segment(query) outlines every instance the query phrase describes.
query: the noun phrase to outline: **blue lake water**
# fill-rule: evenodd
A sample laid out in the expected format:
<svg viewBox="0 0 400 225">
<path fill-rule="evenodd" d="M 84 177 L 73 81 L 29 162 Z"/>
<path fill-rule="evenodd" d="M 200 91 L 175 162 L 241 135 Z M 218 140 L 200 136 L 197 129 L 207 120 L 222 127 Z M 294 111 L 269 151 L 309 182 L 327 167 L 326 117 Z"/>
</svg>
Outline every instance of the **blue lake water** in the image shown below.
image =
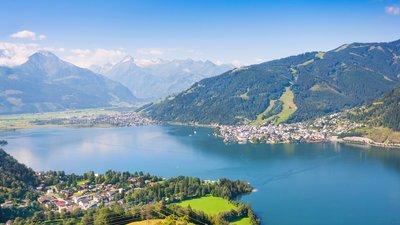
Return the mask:
<svg viewBox="0 0 400 225">
<path fill-rule="evenodd" d="M 81 173 L 91 170 L 101 173 L 109 169 L 124 171 L 143 171 L 166 177 L 181 175 L 195 176 L 204 179 L 217 179 L 222 177 L 247 180 L 259 191 L 242 197 L 242 201 L 251 203 L 255 211 L 262 219 L 264 224 L 302 224 L 306 225 L 335 224 L 363 225 L 400 224 L 400 150 L 356 146 L 329 143 L 309 144 L 244 145 L 223 143 L 221 139 L 214 137 L 211 129 L 179 126 L 146 126 L 127 128 L 57 128 L 24 130 L 0 133 L 0 139 L 6 139 L 9 143 L 5 150 L 22 162 L 36 170 L 62 170 L 69 172 Z"/>
</svg>

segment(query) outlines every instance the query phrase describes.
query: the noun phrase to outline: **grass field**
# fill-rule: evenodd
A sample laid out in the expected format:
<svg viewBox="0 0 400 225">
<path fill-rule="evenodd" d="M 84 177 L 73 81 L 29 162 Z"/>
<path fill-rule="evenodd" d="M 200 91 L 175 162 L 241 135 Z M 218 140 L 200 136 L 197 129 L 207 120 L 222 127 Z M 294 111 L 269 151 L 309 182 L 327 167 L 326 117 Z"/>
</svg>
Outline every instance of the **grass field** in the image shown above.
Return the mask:
<svg viewBox="0 0 400 225">
<path fill-rule="evenodd" d="M 283 103 L 283 110 L 277 116 L 280 118 L 276 121 L 276 125 L 286 121 L 297 109 L 297 107 L 294 102 L 294 95 L 292 91 L 291 92 L 290 87 L 286 87 L 286 89 L 285 91 L 280 98 L 280 99 Z"/>
<path fill-rule="evenodd" d="M 56 112 L 37 113 L 25 114 L 0 115 L 0 130 L 13 129 L 25 129 L 32 128 L 41 127 L 56 126 L 54 125 L 37 125 L 32 123 L 33 121 L 38 120 L 62 119 L 78 116 L 86 116 L 107 115 L 119 113 L 117 109 L 86 109 L 84 110 L 76 110 Z"/>
<path fill-rule="evenodd" d="M 158 223 L 160 223 L 164 220 L 162 219 L 156 219 L 152 220 L 147 220 L 135 222 L 130 223 L 127 225 L 154 225 Z"/>
<path fill-rule="evenodd" d="M 325 52 L 319 52 L 314 56 L 321 59 L 323 59 L 324 58 Z"/>
<path fill-rule="evenodd" d="M 390 130 L 389 128 L 381 127 L 362 127 L 364 128 L 359 128 L 354 131 L 358 132 L 363 133 L 369 138 L 376 142 L 383 143 L 389 143 L 387 142 L 396 143 L 400 143 L 400 132 Z"/>
<path fill-rule="evenodd" d="M 295 79 L 296 82 L 298 78 L 298 72 L 295 68 L 291 67 L 290 70 L 292 74 Z"/>
<path fill-rule="evenodd" d="M 305 66 L 309 64 L 314 62 L 314 59 L 311 59 L 298 65 L 296 66 Z"/>
<path fill-rule="evenodd" d="M 250 225 L 251 223 L 250 218 L 246 217 L 247 218 L 243 218 L 237 221 L 232 222 L 232 224 L 237 225 Z"/>
<path fill-rule="evenodd" d="M 150 225 L 163 224 L 164 220 L 162 219 L 153 219 L 151 220 L 147 220 L 135 222 L 128 223 L 127 225 Z M 177 225 L 181 224 L 185 224 L 183 222 L 179 221 L 175 221 Z M 193 225 L 195 224 L 189 223 L 189 225 Z"/>
<path fill-rule="evenodd" d="M 266 115 L 273 107 L 275 103 L 275 100 L 271 100 L 269 105 L 265 111 L 258 115 L 257 116 L 256 120 L 255 120 L 250 124 L 253 125 L 262 125 L 266 123 L 270 120 L 271 117 L 266 119 L 262 119 L 264 115 Z"/>
<path fill-rule="evenodd" d="M 279 100 L 283 102 L 283 106 L 282 111 L 278 114 L 267 118 L 267 119 L 261 120 L 259 119 L 263 116 L 259 117 L 261 114 L 256 117 L 258 118 L 254 121 L 255 125 L 268 122 L 269 121 L 273 119 L 278 118 L 276 122 L 275 121 L 275 125 L 279 125 L 280 123 L 284 122 L 289 119 L 289 118 L 297 109 L 297 107 L 294 102 L 294 95 L 292 91 L 291 92 L 290 87 L 286 87 L 285 91 L 282 95 Z M 268 111 L 273 107 L 269 107 L 262 113 L 264 114 L 268 113 Z"/>
<path fill-rule="evenodd" d="M 90 181 L 88 180 L 81 180 L 83 181 L 79 181 L 78 180 L 77 185 L 81 185 L 85 183 L 88 183 Z"/>
<path fill-rule="evenodd" d="M 248 100 L 249 98 L 248 94 L 249 90 L 248 88 L 247 91 L 239 96 L 241 98 L 245 100 Z"/>
<path fill-rule="evenodd" d="M 236 209 L 237 207 L 230 203 L 226 200 L 222 198 L 210 196 L 206 196 L 206 197 L 197 198 L 183 201 L 176 204 L 186 208 L 189 204 L 190 205 L 192 209 L 202 211 L 207 214 L 212 215 L 219 214 L 217 213 L 229 211 L 232 209 Z"/>
<path fill-rule="evenodd" d="M 297 110 L 297 106 L 294 102 L 294 95 L 292 91 L 291 92 L 290 87 L 286 87 L 285 91 L 282 95 L 279 100 L 283 102 L 283 107 L 281 112 L 276 115 L 271 116 L 265 119 L 262 119 L 264 115 L 266 115 L 273 107 L 275 103 L 275 100 L 271 100 L 270 104 L 264 112 L 258 115 L 257 116 L 256 120 L 255 120 L 250 124 L 255 125 L 262 125 L 276 118 L 278 118 L 274 125 L 278 125 L 283 122 L 284 122 L 289 119 L 290 116 Z"/>
</svg>

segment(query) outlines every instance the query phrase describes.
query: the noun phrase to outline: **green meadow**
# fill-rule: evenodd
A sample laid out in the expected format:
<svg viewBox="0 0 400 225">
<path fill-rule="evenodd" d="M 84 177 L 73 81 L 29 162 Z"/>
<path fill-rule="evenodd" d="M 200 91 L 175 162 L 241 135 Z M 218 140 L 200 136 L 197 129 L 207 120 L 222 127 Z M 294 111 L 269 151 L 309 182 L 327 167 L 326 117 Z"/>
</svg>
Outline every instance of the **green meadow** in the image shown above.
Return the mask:
<svg viewBox="0 0 400 225">
<path fill-rule="evenodd" d="M 210 196 L 206 196 L 206 197 L 197 198 L 183 201 L 176 204 L 185 207 L 189 206 L 194 210 L 202 211 L 207 214 L 212 215 L 219 214 L 217 213 L 229 211 L 233 209 L 235 210 L 237 207 L 229 202 L 228 200 L 222 198 Z"/>
</svg>

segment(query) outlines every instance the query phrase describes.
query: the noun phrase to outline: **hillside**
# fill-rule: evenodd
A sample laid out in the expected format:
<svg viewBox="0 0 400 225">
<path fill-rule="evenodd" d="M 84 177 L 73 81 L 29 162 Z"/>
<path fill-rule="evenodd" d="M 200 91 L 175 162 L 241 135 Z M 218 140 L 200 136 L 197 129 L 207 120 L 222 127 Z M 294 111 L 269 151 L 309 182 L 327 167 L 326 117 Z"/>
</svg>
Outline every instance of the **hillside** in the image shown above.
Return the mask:
<svg viewBox="0 0 400 225">
<path fill-rule="evenodd" d="M 366 106 L 358 108 L 352 111 L 348 114 L 349 118 L 354 120 L 363 122 L 375 127 L 380 126 L 386 127 L 396 131 L 400 131 L 400 88 L 396 88 L 376 101 Z"/>
<path fill-rule="evenodd" d="M 349 119 L 364 124 L 364 126 L 354 130 L 352 132 L 342 135 L 345 136 L 359 136 L 366 137 L 378 143 L 391 144 L 395 143 L 398 145 L 400 142 L 400 88 L 396 88 L 381 98 L 373 102 L 363 106 L 348 111 L 347 116 Z"/>
<path fill-rule="evenodd" d="M 103 76 L 86 69 L 81 68 L 67 62 L 63 61 L 53 54 L 49 52 L 42 51 L 32 55 L 26 63 L 15 67 L 0 67 L 0 114 L 41 112 L 52 111 L 57 111 L 69 109 L 104 107 L 119 105 L 124 105 L 135 102 L 137 100 L 126 87 Z"/>
<path fill-rule="evenodd" d="M 141 111 L 158 120 L 166 121 L 231 124 L 243 123 L 261 123 L 273 120 L 278 123 L 300 121 L 351 108 L 376 99 L 400 85 L 400 40 L 392 42 L 384 43 L 356 43 L 343 45 L 333 50 L 326 52 L 312 52 L 250 66 L 234 69 L 215 77 L 205 79 L 195 84 L 190 88 L 177 95 L 149 105 Z"/>
<path fill-rule="evenodd" d="M 19 198 L 24 198 L 31 185 L 33 185 L 37 183 L 33 170 L 20 163 L 1 148 L 0 149 L 0 204 L 7 200 L 11 200 Z M 4 145 L 3 141 L 0 141 L 0 146 Z"/>
</svg>

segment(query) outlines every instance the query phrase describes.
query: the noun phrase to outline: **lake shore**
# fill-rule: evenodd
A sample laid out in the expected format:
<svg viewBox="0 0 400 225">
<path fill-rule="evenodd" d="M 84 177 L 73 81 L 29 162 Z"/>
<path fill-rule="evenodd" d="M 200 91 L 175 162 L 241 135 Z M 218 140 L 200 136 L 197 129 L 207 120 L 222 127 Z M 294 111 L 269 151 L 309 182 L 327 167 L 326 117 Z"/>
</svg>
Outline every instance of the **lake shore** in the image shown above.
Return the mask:
<svg viewBox="0 0 400 225">
<path fill-rule="evenodd" d="M 334 140 L 329 140 L 332 142 L 337 142 L 353 144 L 360 145 L 377 147 L 386 148 L 400 149 L 400 142 L 399 144 L 393 143 L 384 143 L 376 142 L 369 138 L 365 137 L 359 137 L 356 136 L 352 137 L 345 137 L 340 139 Z"/>
<path fill-rule="evenodd" d="M 304 209 L 305 202 L 315 210 L 305 212 L 305 217 L 301 220 L 305 224 L 314 223 L 316 214 L 326 216 L 332 215 L 331 211 L 326 210 L 326 206 L 339 199 L 344 206 L 334 209 L 336 214 L 343 215 L 347 221 L 358 222 L 360 218 L 345 214 L 355 208 L 363 209 L 358 212 L 369 216 L 362 218 L 364 224 L 388 221 L 392 218 L 398 218 L 399 205 L 389 205 L 398 189 L 399 177 L 397 162 L 400 157 L 399 151 L 391 151 L 372 147 L 364 148 L 343 144 L 320 143 L 278 144 L 273 145 L 255 144 L 224 144 L 222 140 L 211 135 L 212 130 L 208 128 L 197 128 L 181 126 L 160 126 L 154 125 L 130 128 L 84 129 L 67 129 L 59 128 L 24 130 L 7 134 L 2 132 L 1 139 L 8 140 L 7 151 L 18 160 L 37 171 L 63 170 L 67 173 L 83 174 L 90 170 L 102 175 L 109 169 L 120 171 L 142 171 L 168 178 L 178 175 L 193 176 L 205 180 L 216 180 L 222 176 L 232 180 L 241 179 L 252 184 L 258 191 L 250 195 L 242 196 L 240 202 L 250 202 L 256 213 L 264 221 L 281 221 L 286 219 L 286 224 L 297 224 L 298 220 L 287 217 L 287 211 L 300 211 Z M 325 197 L 311 204 L 308 200 L 315 198 L 315 193 L 320 193 Z M 320 219 L 321 223 L 329 225 L 340 224 L 341 220 L 327 221 Z M 289 200 L 293 203 L 279 207 L 275 206 Z M 338 192 L 335 190 L 342 190 L 344 182 L 347 190 Z M 303 197 L 299 199 L 299 189 Z M 366 200 L 375 204 L 365 204 Z"/>
<path fill-rule="evenodd" d="M 12 131 L 20 129 L 48 128 L 65 127 L 77 128 L 104 127 L 125 127 L 141 125 L 147 125 L 154 124 L 153 121 L 134 112 L 130 111 L 105 110 L 101 109 L 95 109 L 93 110 L 79 110 L 75 111 L 53 112 L 44 113 L 22 114 L 0 115 L 0 131 Z"/>
<path fill-rule="evenodd" d="M 260 135 L 250 138 L 246 138 L 240 133 L 234 134 L 238 137 L 232 136 L 220 135 L 221 128 L 234 127 L 240 128 L 240 126 L 223 126 L 216 124 L 210 124 L 188 123 L 176 122 L 170 121 L 157 123 L 150 120 L 135 113 L 132 113 L 124 117 L 120 116 L 128 113 L 112 110 L 107 110 L 100 109 L 96 110 L 84 110 L 61 112 L 57 112 L 11 115 L 0 115 L 0 132 L 7 132 L 25 129 L 48 128 L 66 127 L 67 128 L 102 128 L 121 127 L 156 124 L 164 125 L 179 126 L 202 127 L 211 128 L 215 130 L 217 135 L 226 142 L 235 142 L 240 144 L 249 143 L 257 144 L 261 143 L 268 144 L 275 144 L 305 142 L 309 143 L 330 142 L 350 143 L 352 144 L 388 148 L 400 149 L 400 143 L 385 143 L 377 142 L 369 138 L 357 136 L 340 138 L 319 132 L 319 133 L 308 132 L 308 138 L 299 139 L 295 134 L 294 139 L 267 141 L 260 141 Z M 252 129 L 260 129 L 260 126 L 248 126 Z M 293 136 L 294 132 L 285 132 L 283 134 L 289 133 Z"/>
</svg>

